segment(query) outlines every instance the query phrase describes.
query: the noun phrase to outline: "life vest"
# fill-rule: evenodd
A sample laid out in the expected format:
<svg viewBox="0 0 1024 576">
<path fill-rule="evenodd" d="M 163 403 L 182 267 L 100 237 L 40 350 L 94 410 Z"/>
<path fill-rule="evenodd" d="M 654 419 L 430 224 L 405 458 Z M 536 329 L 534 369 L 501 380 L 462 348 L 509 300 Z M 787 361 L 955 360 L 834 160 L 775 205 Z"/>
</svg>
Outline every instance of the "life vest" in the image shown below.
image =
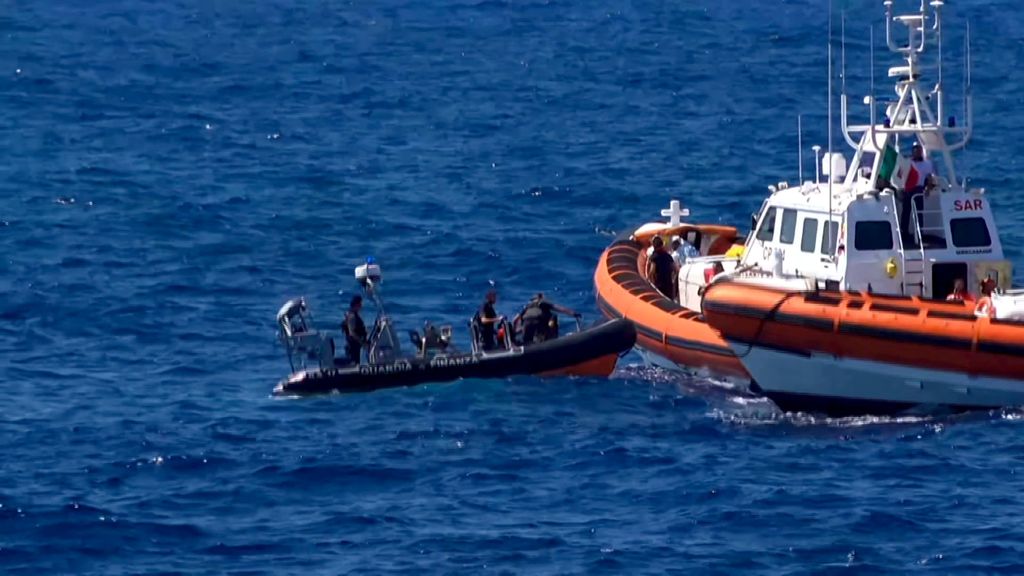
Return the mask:
<svg viewBox="0 0 1024 576">
<path fill-rule="evenodd" d="M 991 298 L 987 296 L 984 296 L 978 299 L 974 312 L 978 316 L 993 318 L 995 317 L 996 311 L 995 307 L 992 303 Z"/>
<path fill-rule="evenodd" d="M 950 294 L 946 299 L 947 301 L 974 302 L 975 300 L 971 293 L 966 291 L 958 293 L 955 292 Z"/>
</svg>

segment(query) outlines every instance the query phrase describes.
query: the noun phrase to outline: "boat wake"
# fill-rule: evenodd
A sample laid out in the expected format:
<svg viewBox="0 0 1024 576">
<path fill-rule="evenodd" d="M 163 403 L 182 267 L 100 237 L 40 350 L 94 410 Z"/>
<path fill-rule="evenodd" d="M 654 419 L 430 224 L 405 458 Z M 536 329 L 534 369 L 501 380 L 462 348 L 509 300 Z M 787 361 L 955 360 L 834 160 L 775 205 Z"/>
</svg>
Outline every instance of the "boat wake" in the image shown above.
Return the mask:
<svg viewBox="0 0 1024 576">
<path fill-rule="evenodd" d="M 744 427 L 784 426 L 803 429 L 831 429 L 912 430 L 918 434 L 922 426 L 934 433 L 940 432 L 947 426 L 999 420 L 1024 422 L 1024 407 L 961 413 L 954 412 L 943 406 L 923 406 L 899 415 L 868 415 L 844 417 L 829 417 L 824 415 L 800 412 L 784 412 L 767 398 L 753 393 L 743 384 L 732 380 L 717 378 L 705 372 L 689 373 L 635 363 L 620 367 L 613 376 L 622 379 L 647 382 L 656 390 L 671 390 L 675 395 L 702 399 L 708 403 L 708 416 L 723 423 Z"/>
</svg>

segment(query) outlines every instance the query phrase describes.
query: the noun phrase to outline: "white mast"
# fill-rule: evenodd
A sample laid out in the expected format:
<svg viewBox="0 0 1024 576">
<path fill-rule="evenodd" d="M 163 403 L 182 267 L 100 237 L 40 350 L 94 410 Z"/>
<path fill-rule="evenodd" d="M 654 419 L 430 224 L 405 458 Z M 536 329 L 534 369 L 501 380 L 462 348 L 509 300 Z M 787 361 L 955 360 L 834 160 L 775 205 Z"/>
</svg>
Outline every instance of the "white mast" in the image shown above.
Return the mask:
<svg viewBox="0 0 1024 576">
<path fill-rule="evenodd" d="M 798 175 L 799 177 L 798 181 L 801 186 L 803 183 L 803 172 L 802 149 L 802 114 L 798 114 Z"/>
<path fill-rule="evenodd" d="M 832 96 L 832 44 L 831 40 L 832 28 L 832 2 L 829 0 L 828 23 L 828 136 L 828 152 L 827 156 L 829 164 L 828 169 L 829 219 L 830 223 L 833 215 L 833 185 L 835 166 L 833 155 L 833 137 Z M 828 235 L 829 241 L 828 249 L 828 254 L 833 254 L 834 250 L 832 244 L 831 235 Z"/>
</svg>

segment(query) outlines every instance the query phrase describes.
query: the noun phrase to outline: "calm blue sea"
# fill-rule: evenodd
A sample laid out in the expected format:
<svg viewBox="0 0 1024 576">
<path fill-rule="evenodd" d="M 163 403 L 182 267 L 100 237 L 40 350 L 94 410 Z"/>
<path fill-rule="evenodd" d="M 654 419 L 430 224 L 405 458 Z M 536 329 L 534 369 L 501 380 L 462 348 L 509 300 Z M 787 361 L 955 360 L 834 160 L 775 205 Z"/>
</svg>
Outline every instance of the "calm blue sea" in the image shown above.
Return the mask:
<svg viewBox="0 0 1024 576">
<path fill-rule="evenodd" d="M 1024 411 L 1012 410 L 956 416 L 832 420 L 784 415 L 711 379 L 678 377 L 646 368 L 631 353 L 611 379 L 470 381 L 361 395 L 279 400 L 269 393 L 288 365 L 275 340 L 274 314 L 284 299 L 305 294 L 322 325 L 335 326 L 353 289 L 352 268 L 372 254 L 384 265 L 386 294 L 403 329 L 441 321 L 463 325 L 492 281 L 501 289 L 499 308 L 509 314 L 538 289 L 596 319 L 591 273 L 600 253 L 617 233 L 644 222 L 677 197 L 701 220 L 746 225 L 771 182 L 796 179 L 796 115 L 804 113 L 805 143 L 826 145 L 826 0 L 369 1 L 0 1 L 0 323 L 0 566 L 4 573 L 417 574 L 626 574 L 1021 573 L 1024 569 Z M 975 137 L 963 161 L 998 206 L 1007 253 L 1022 264 L 1024 16 L 1014 0 L 948 3 L 946 84 L 959 102 L 963 22 L 970 17 L 974 34 Z M 881 2 L 849 0 L 847 76 L 856 112 L 867 89 L 869 22 L 881 44 Z M 879 67 L 897 62 L 878 49 Z"/>
</svg>

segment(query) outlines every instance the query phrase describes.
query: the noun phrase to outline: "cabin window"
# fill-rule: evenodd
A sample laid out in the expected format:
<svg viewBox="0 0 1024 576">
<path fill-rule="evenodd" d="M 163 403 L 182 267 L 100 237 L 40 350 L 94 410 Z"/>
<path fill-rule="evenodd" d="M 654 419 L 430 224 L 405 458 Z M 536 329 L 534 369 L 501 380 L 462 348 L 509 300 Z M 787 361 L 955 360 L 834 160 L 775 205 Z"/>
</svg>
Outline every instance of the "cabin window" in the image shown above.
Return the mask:
<svg viewBox="0 0 1024 576">
<path fill-rule="evenodd" d="M 793 244 L 795 238 L 797 218 L 797 214 L 796 210 L 788 209 L 783 209 L 780 238 L 780 242 L 784 244 Z"/>
<path fill-rule="evenodd" d="M 984 218 L 978 217 L 972 217 L 968 218 L 955 218 L 950 220 L 950 226 L 953 245 L 959 248 L 982 247 L 987 247 L 991 246 L 991 237 Z"/>
<path fill-rule="evenodd" d="M 855 237 L 854 244 L 856 250 L 861 251 L 884 250 L 891 250 L 893 247 L 892 231 L 890 221 L 882 220 L 880 221 L 865 221 L 857 222 L 855 226 Z"/>
<path fill-rule="evenodd" d="M 814 252 L 817 239 L 817 234 L 818 220 L 813 218 L 806 218 L 803 222 L 801 237 L 801 251 L 807 253 L 812 253 Z"/>
<path fill-rule="evenodd" d="M 756 236 L 757 240 L 768 241 L 770 242 L 774 239 L 775 231 L 776 209 L 773 207 L 768 209 L 762 221 L 761 226 Z"/>
<path fill-rule="evenodd" d="M 839 223 L 835 221 L 826 221 L 822 229 L 821 240 L 820 253 L 826 255 L 831 255 L 835 253 L 837 245 L 837 240 L 839 225 Z"/>
</svg>

